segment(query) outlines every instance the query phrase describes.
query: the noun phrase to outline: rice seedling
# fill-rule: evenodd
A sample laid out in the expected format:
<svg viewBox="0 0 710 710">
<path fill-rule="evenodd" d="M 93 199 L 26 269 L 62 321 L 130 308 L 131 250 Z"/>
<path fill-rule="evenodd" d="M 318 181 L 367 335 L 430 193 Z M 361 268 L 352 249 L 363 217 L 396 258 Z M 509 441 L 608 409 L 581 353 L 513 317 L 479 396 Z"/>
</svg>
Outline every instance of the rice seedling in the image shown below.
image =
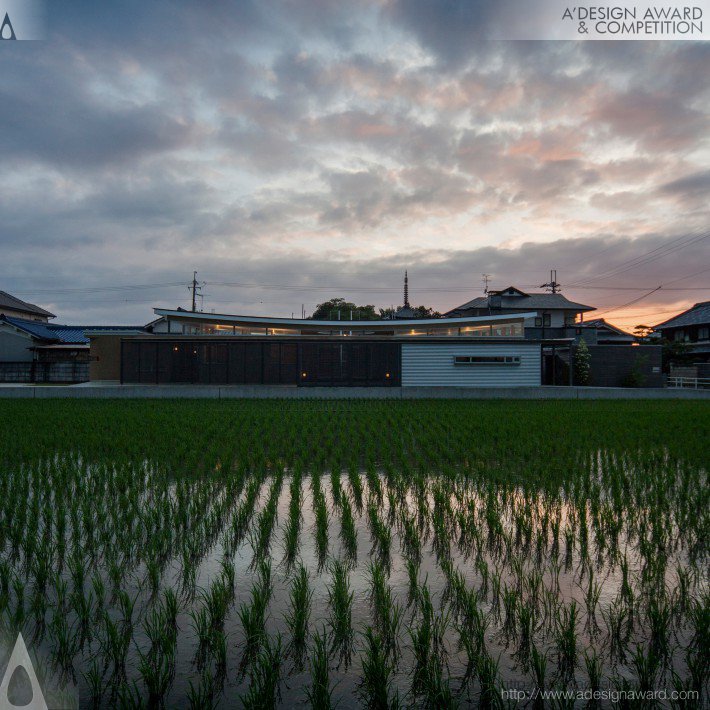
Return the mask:
<svg viewBox="0 0 710 710">
<path fill-rule="evenodd" d="M 329 651 L 330 645 L 325 627 L 315 633 L 313 639 L 313 650 L 310 662 L 311 685 L 306 688 L 306 696 L 311 708 L 315 710 L 329 710 L 334 707 L 332 695 L 333 691 L 329 677 Z"/>
<path fill-rule="evenodd" d="M 268 710 L 276 707 L 279 695 L 279 683 L 282 661 L 282 646 L 281 637 L 277 636 L 275 642 L 267 637 L 262 644 L 258 654 L 250 670 L 249 687 L 247 692 L 242 698 L 243 707 L 249 710 Z"/>
<path fill-rule="evenodd" d="M 362 675 L 359 686 L 359 694 L 363 701 L 364 707 L 374 710 L 393 710 L 400 707 L 399 697 L 397 691 L 391 692 L 391 688 L 394 669 L 385 652 L 383 640 L 368 626 L 365 631 L 365 649 L 362 664 Z"/>
</svg>

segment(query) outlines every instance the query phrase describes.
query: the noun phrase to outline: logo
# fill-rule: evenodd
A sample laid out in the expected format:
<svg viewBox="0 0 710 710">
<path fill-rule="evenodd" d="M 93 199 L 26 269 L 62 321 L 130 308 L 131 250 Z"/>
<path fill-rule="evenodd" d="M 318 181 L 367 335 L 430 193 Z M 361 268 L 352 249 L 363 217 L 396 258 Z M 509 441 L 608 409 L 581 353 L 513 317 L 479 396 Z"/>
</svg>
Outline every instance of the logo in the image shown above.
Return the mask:
<svg viewBox="0 0 710 710">
<path fill-rule="evenodd" d="M 45 7 L 45 0 L 0 0 L 0 40 L 41 40 L 46 38 Z"/>
<path fill-rule="evenodd" d="M 28 710 L 48 710 L 48 708 L 31 659 L 21 633 L 19 633 L 8 662 L 0 687 L 0 710 L 8 708 L 22 707 Z M 11 679 L 19 669 L 23 669 L 29 681 L 32 695 L 30 700 L 16 705 L 9 697 Z"/>
<path fill-rule="evenodd" d="M 5 40 L 16 40 L 17 38 L 15 34 L 14 29 L 10 20 L 8 13 L 6 11 L 2 25 L 0 28 L 0 39 Z"/>
</svg>

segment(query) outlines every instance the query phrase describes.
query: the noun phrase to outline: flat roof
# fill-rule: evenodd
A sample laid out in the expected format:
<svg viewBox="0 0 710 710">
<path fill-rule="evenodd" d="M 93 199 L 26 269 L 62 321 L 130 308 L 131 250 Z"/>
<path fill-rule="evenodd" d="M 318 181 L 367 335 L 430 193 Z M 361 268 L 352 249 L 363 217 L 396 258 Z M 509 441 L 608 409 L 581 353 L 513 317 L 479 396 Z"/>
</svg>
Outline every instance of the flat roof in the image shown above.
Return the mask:
<svg viewBox="0 0 710 710">
<path fill-rule="evenodd" d="M 429 327 L 455 327 L 512 323 L 537 316 L 537 312 L 525 312 L 491 316 L 479 316 L 443 318 L 372 320 L 319 320 L 219 314 L 154 308 L 154 312 L 162 317 L 189 322 L 194 321 L 219 325 L 261 326 L 266 328 L 303 329 L 307 330 L 329 328 L 343 330 L 384 330 Z"/>
</svg>

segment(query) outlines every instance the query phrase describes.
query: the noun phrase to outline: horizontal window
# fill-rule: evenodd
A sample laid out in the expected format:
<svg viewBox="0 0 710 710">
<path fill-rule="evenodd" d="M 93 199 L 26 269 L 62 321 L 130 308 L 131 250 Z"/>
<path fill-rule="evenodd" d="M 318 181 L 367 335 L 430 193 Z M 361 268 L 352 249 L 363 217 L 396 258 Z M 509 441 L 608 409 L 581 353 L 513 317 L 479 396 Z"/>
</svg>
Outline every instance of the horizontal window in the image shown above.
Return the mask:
<svg viewBox="0 0 710 710">
<path fill-rule="evenodd" d="M 520 365 L 520 356 L 515 355 L 485 356 L 465 356 L 454 356 L 454 365 Z"/>
</svg>

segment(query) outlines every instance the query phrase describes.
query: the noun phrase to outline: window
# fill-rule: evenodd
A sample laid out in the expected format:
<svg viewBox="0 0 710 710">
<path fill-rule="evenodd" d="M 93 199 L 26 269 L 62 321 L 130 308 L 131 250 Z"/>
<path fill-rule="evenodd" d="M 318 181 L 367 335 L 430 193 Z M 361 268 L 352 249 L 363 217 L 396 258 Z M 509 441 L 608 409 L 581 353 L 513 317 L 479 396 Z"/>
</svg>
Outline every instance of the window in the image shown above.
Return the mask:
<svg viewBox="0 0 710 710">
<path fill-rule="evenodd" d="M 567 314 L 565 317 L 565 325 L 570 326 L 574 326 L 575 322 L 575 314 Z"/>
<path fill-rule="evenodd" d="M 542 317 L 535 317 L 535 327 L 542 327 L 543 323 L 543 321 Z"/>
<path fill-rule="evenodd" d="M 551 315 L 548 313 L 544 314 L 543 315 L 543 326 L 548 328 L 551 324 Z"/>
<path fill-rule="evenodd" d="M 676 342 L 683 341 L 685 336 L 685 334 L 683 330 L 676 330 L 674 334 L 674 339 Z"/>
<path fill-rule="evenodd" d="M 698 330 L 698 340 L 708 340 L 710 337 L 710 328 L 706 327 L 700 327 Z"/>
<path fill-rule="evenodd" d="M 454 365 L 520 365 L 520 356 L 507 355 L 485 356 L 454 356 Z"/>
</svg>

